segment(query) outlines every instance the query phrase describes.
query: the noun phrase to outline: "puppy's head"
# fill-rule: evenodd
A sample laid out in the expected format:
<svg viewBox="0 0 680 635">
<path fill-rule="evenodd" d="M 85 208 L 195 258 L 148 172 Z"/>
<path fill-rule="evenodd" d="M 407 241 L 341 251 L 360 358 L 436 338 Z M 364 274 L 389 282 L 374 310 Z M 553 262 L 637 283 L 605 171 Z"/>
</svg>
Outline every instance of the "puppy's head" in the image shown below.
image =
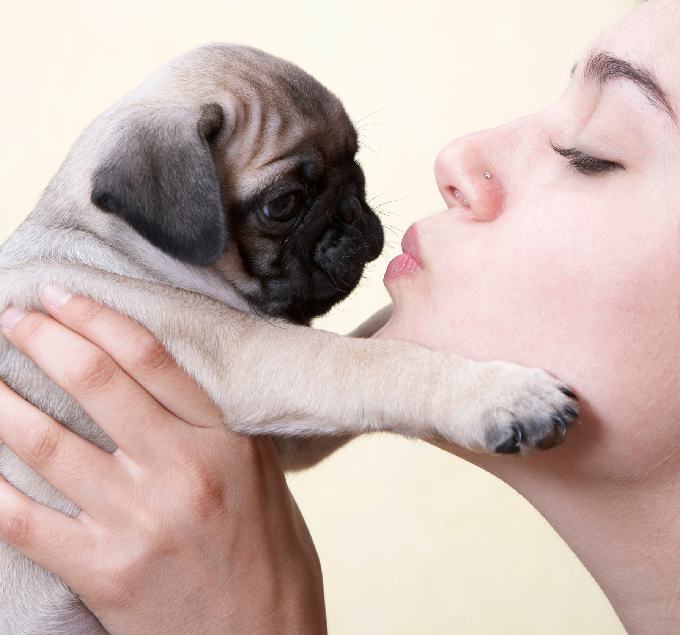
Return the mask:
<svg viewBox="0 0 680 635">
<path fill-rule="evenodd" d="M 209 45 L 171 62 L 105 115 L 99 129 L 107 131 L 93 173 L 91 201 L 101 210 L 120 217 L 154 246 L 186 264 L 216 268 L 257 311 L 304 324 L 327 311 L 356 287 L 367 263 L 378 256 L 384 243 L 381 223 L 365 201 L 364 175 L 355 158 L 358 147 L 356 132 L 338 99 L 318 82 L 292 64 L 250 48 L 225 45 Z"/>
</svg>

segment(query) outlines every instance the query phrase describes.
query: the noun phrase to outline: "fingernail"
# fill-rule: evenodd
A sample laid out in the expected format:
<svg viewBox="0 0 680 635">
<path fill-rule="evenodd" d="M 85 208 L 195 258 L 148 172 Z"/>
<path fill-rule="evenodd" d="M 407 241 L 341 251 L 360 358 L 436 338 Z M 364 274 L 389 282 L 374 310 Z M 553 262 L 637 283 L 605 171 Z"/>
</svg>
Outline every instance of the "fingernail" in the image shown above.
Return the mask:
<svg viewBox="0 0 680 635">
<path fill-rule="evenodd" d="M 1 322 L 2 328 L 8 332 L 11 332 L 14 327 L 27 313 L 26 311 L 13 307 L 9 307 L 2 315 Z"/>
<path fill-rule="evenodd" d="M 52 283 L 46 283 L 41 290 L 41 294 L 46 303 L 55 308 L 61 307 L 72 297 L 71 293 Z"/>
</svg>

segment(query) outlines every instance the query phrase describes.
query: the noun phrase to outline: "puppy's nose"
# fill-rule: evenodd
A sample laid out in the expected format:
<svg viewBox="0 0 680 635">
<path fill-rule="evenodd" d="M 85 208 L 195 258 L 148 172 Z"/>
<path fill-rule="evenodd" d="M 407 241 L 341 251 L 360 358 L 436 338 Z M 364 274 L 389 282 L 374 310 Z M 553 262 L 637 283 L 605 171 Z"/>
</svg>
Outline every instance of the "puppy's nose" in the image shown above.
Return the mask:
<svg viewBox="0 0 680 635">
<path fill-rule="evenodd" d="M 357 197 L 353 196 L 350 196 L 344 200 L 340 207 L 339 218 L 348 224 L 354 224 L 357 222 L 362 222 L 363 218 L 363 209 Z"/>
</svg>

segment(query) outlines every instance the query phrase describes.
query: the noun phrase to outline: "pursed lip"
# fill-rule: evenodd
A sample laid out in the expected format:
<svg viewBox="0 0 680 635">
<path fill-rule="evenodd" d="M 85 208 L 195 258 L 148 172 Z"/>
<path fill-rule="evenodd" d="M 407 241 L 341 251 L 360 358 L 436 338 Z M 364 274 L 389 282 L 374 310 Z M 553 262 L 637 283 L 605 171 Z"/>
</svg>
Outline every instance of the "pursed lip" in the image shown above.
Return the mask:
<svg viewBox="0 0 680 635">
<path fill-rule="evenodd" d="M 420 254 L 420 247 L 417 225 L 414 222 L 406 231 L 401 242 L 401 247 L 403 254 L 408 255 L 417 263 L 420 268 L 422 268 L 422 264 Z"/>
<path fill-rule="evenodd" d="M 403 237 L 401 242 L 402 254 L 393 259 L 388 265 L 384 277 L 384 283 L 386 284 L 393 280 L 406 277 L 410 277 L 415 275 L 422 271 L 421 257 L 419 251 L 419 243 L 418 232 L 415 223 L 408 228 Z"/>
</svg>

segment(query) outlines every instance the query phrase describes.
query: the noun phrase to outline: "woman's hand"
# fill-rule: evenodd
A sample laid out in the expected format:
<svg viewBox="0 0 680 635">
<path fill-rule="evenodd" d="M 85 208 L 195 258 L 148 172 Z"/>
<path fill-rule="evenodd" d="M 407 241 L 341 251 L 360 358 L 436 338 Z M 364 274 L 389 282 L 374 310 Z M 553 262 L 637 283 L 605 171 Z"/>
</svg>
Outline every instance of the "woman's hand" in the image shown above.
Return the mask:
<svg viewBox="0 0 680 635">
<path fill-rule="evenodd" d="M 73 397 L 119 446 L 112 456 L 72 433 L 0 384 L 0 439 L 37 473 L 82 509 L 75 519 L 32 501 L 0 478 L 0 538 L 64 580 L 82 599 L 111 634 L 194 633 L 323 633 L 326 628 L 320 567 L 314 546 L 300 513 L 286 485 L 273 444 L 269 438 L 248 438 L 226 430 L 215 407 L 146 330 L 131 320 L 81 297 L 71 297 L 48 284 L 44 292 L 44 306 L 55 319 L 36 311 L 23 316 L 13 308 L 2 315 L 3 335 Z"/>
</svg>

